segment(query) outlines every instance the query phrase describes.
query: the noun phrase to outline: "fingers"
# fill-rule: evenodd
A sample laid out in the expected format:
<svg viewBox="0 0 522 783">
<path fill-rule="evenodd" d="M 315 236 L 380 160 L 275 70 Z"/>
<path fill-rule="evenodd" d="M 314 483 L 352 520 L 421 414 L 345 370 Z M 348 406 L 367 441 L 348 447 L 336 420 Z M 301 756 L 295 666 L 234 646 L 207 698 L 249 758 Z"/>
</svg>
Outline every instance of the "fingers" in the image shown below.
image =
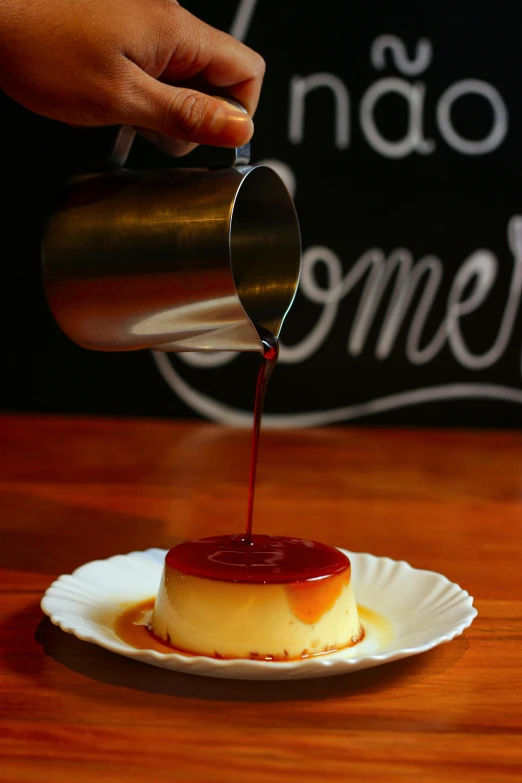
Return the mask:
<svg viewBox="0 0 522 783">
<path fill-rule="evenodd" d="M 193 144 L 203 144 L 228 147 L 235 147 L 243 145 L 251 138 L 253 131 L 253 123 L 249 116 L 219 99 L 188 88 L 178 88 L 158 81 L 134 66 L 132 80 L 133 88 L 128 94 L 123 111 L 122 121 L 128 124 L 153 131 L 161 135 Z M 183 154 L 178 146 L 176 155 Z"/>
<path fill-rule="evenodd" d="M 164 66 L 160 75 L 162 80 L 176 85 L 198 75 L 202 77 L 212 93 L 212 87 L 235 98 L 245 107 L 252 117 L 258 104 L 265 68 L 265 63 L 261 56 L 251 49 L 229 35 L 206 24 L 179 6 L 169 2 L 165 7 L 160 32 L 159 49 L 164 51 Z"/>
</svg>

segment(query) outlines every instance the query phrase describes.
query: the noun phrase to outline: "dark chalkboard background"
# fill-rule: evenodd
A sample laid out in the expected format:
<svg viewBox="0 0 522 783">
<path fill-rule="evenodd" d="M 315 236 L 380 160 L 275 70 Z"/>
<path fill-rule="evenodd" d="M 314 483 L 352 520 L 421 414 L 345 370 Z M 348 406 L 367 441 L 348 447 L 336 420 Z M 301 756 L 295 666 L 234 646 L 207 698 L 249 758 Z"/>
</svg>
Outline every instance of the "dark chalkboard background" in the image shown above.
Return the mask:
<svg viewBox="0 0 522 783">
<path fill-rule="evenodd" d="M 335 422 L 461 425 L 518 427 L 522 422 L 522 317 L 520 304 L 522 280 L 522 200 L 520 162 L 522 147 L 522 11 L 514 4 L 370 2 L 303 4 L 297 0 L 244 2 L 239 13 L 236 0 L 213 3 L 196 0 L 186 7 L 219 28 L 246 32 L 245 41 L 264 55 L 268 69 L 253 142 L 253 161 L 277 160 L 292 172 L 308 273 L 283 330 L 284 355 L 271 384 L 266 410 L 283 424 Z M 17 410 L 184 417 L 204 414 L 226 422 L 240 421 L 251 408 L 257 356 L 242 356 L 223 366 L 201 368 L 173 355 L 165 359 L 162 375 L 150 353 L 108 354 L 89 352 L 70 343 L 53 323 L 45 304 L 39 276 L 39 246 L 42 222 L 57 184 L 84 164 L 104 155 L 109 137 L 106 130 L 78 131 L 36 116 L 1 95 L 4 201 L 2 209 L 4 370 L 0 401 L 4 410 Z M 387 264 L 397 248 L 415 265 L 428 256 L 440 281 L 429 308 L 422 304 L 429 271 L 420 278 L 385 356 L 376 355 L 382 337 L 390 334 L 388 316 L 396 312 L 408 287 L 408 277 L 395 289 L 397 271 L 391 275 L 368 323 L 367 335 L 356 350 L 354 332 L 363 324 L 361 306 L 376 290 L 368 271 L 325 313 L 324 299 L 335 274 L 344 279 L 370 249 L 379 249 Z M 141 167 L 165 165 L 167 159 L 140 141 L 130 163 Z M 411 89 L 421 103 L 422 139 L 415 139 L 411 122 Z M 299 121 L 298 80 L 314 76 L 318 86 L 306 93 L 302 126 Z M 406 47 L 402 59 L 386 47 L 380 65 L 369 54 L 381 36 L 394 47 Z M 383 93 L 373 106 L 374 136 L 368 131 L 369 109 L 360 111 L 378 89 Z M 393 143 L 402 140 L 411 147 L 393 157 Z M 336 117 L 344 119 L 344 129 L 336 137 Z M 293 139 L 289 138 L 290 114 L 294 120 Z M 449 102 L 449 124 L 441 115 Z M 483 150 L 494 131 L 489 151 Z M 419 53 L 427 58 L 415 66 Z M 331 324 L 318 332 L 327 317 Z M 417 343 L 413 333 L 421 325 Z"/>
</svg>

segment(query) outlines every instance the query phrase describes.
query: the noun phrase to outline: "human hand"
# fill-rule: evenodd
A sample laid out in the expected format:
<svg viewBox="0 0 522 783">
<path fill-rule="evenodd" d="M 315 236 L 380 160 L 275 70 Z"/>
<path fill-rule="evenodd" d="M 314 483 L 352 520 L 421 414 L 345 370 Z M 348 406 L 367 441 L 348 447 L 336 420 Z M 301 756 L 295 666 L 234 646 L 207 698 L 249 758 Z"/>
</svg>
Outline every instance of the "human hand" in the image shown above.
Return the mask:
<svg viewBox="0 0 522 783">
<path fill-rule="evenodd" d="M 170 154 L 182 155 L 198 144 L 234 147 L 247 143 L 253 132 L 252 116 L 258 103 L 264 72 L 264 62 L 258 54 L 230 36 L 202 22 L 172 0 L 14 0 L 0 1 L 0 88 L 27 108 L 39 114 L 74 125 L 87 126 L 126 124 L 135 127 L 164 147 L 166 137 Z M 244 105 L 247 115 L 217 98 L 215 94 L 232 97 Z"/>
</svg>

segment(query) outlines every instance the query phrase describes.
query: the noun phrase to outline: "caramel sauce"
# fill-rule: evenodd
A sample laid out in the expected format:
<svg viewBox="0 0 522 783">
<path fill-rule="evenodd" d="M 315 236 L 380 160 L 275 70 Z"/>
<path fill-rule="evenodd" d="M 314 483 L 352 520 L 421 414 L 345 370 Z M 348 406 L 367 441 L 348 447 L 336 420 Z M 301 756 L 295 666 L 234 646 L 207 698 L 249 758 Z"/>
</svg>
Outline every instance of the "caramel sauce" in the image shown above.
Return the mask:
<svg viewBox="0 0 522 783">
<path fill-rule="evenodd" d="M 341 594 L 343 587 L 350 583 L 350 565 L 343 573 L 334 575 L 318 580 L 310 580 L 285 584 L 285 591 L 292 613 L 300 620 L 308 624 L 316 624 L 325 613 L 331 609 Z"/>
<path fill-rule="evenodd" d="M 382 647 L 388 645 L 393 639 L 395 634 L 392 623 L 384 616 L 364 606 L 358 605 L 357 604 L 359 619 L 363 628 L 370 628 L 378 634 L 380 643 Z"/>
<path fill-rule="evenodd" d="M 124 606 L 116 618 L 114 624 L 114 630 L 116 634 L 123 642 L 136 649 L 154 650 L 163 654 L 175 653 L 189 657 L 194 657 L 201 654 L 194 651 L 188 651 L 177 648 L 156 636 L 150 629 L 150 622 L 155 601 L 153 597 L 136 604 Z M 311 654 L 304 650 L 302 655 L 296 658 L 275 655 L 261 657 L 254 651 L 250 653 L 250 659 L 280 662 L 289 662 L 331 653 L 357 644 L 363 640 L 368 632 L 376 633 L 379 637 L 381 644 L 387 643 L 393 639 L 393 626 L 386 618 L 374 611 L 358 605 L 359 618 L 361 622 L 361 633 L 359 637 L 351 640 L 350 644 L 342 647 L 333 647 L 326 650 Z M 219 659 L 232 659 L 232 656 L 225 656 L 215 653 L 214 658 Z"/>
<path fill-rule="evenodd" d="M 222 581 L 257 583 L 282 583 L 322 579 L 345 573 L 350 567 L 350 560 L 336 548 L 317 542 L 303 539 L 253 534 L 247 543 L 242 536 L 216 536 L 185 542 L 171 549 L 166 555 L 166 565 L 186 575 Z"/>
<path fill-rule="evenodd" d="M 263 350 L 263 358 L 257 381 L 255 398 L 246 530 L 244 534 L 215 536 L 182 543 L 169 551 L 166 557 L 166 565 L 182 574 L 207 579 L 231 582 L 270 583 L 293 583 L 287 594 L 297 616 L 317 619 L 334 603 L 342 587 L 342 582 L 333 577 L 350 571 L 350 563 L 347 557 L 337 549 L 314 541 L 284 537 L 252 534 L 252 524 L 259 442 L 262 414 L 267 384 L 277 362 L 279 350 L 277 338 L 261 327 L 257 327 Z M 307 580 L 314 580 L 314 585 L 293 585 Z M 316 580 L 327 580 L 319 589 Z M 314 623 L 314 619 L 307 619 L 306 622 Z"/>
<path fill-rule="evenodd" d="M 115 618 L 114 627 L 115 634 L 128 645 L 137 649 L 151 649 L 164 654 L 170 651 L 169 645 L 165 641 L 161 640 L 149 631 L 149 625 L 154 607 L 155 601 L 155 596 L 144 601 L 126 606 Z"/>
<path fill-rule="evenodd" d="M 252 537 L 252 525 L 259 443 L 263 408 L 268 381 L 276 365 L 279 354 L 279 343 L 276 337 L 261 327 L 256 327 L 263 346 L 263 361 L 257 379 L 254 408 L 254 421 L 251 450 L 246 533 L 245 531 L 245 540 L 248 544 Z"/>
</svg>

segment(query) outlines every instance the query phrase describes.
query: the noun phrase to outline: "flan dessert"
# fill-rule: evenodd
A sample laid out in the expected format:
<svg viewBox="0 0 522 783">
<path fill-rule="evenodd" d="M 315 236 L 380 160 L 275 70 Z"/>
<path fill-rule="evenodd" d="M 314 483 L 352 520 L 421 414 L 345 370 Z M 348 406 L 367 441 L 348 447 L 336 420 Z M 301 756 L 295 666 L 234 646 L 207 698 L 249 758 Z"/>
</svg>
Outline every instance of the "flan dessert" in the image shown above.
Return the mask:
<svg viewBox="0 0 522 783">
<path fill-rule="evenodd" d="M 248 538 L 225 536 L 212 537 L 183 543 L 170 550 L 166 556 L 162 578 L 149 629 L 165 643 L 180 651 L 220 658 L 238 658 L 281 661 L 319 655 L 356 644 L 363 636 L 352 586 L 350 561 L 343 553 L 332 547 L 317 542 L 291 538 L 254 535 Z"/>
</svg>

